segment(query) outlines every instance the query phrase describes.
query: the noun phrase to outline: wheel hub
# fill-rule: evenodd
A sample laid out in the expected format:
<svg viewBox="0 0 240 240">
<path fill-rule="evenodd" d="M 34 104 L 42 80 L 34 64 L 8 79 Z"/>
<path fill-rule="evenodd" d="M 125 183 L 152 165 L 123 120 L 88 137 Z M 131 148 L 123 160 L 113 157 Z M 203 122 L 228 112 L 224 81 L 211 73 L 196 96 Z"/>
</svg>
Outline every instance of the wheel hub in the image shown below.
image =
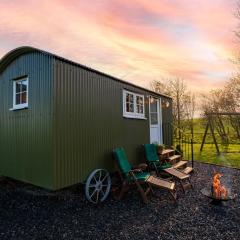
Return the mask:
<svg viewBox="0 0 240 240">
<path fill-rule="evenodd" d="M 98 191 L 102 189 L 102 181 L 101 183 L 100 181 L 96 183 L 96 190 L 98 190 Z"/>
</svg>

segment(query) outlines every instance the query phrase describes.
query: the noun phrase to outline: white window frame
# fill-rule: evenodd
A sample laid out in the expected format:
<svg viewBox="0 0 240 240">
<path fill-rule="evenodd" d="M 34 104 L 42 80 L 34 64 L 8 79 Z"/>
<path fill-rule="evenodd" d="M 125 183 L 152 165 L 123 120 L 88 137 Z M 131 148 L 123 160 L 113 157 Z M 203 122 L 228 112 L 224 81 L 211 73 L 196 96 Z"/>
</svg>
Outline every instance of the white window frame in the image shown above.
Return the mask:
<svg viewBox="0 0 240 240">
<path fill-rule="evenodd" d="M 16 80 L 13 80 L 13 108 L 9 110 L 16 110 L 21 109 L 28 108 L 28 98 L 29 88 L 29 84 L 28 77 L 24 77 Z M 26 93 L 26 103 L 20 104 L 16 104 L 16 84 L 19 82 L 23 82 L 21 81 L 26 81 L 27 85 L 26 83 L 27 88 Z"/>
<path fill-rule="evenodd" d="M 123 117 L 129 118 L 142 119 L 146 119 L 145 116 L 145 106 L 144 95 L 138 94 L 127 90 L 123 90 Z M 134 99 L 133 103 L 134 107 L 134 112 L 127 112 L 126 109 L 126 98 L 127 94 L 129 94 L 133 95 L 133 99 Z M 143 100 L 143 113 L 137 113 L 137 96 L 142 98 Z"/>
</svg>

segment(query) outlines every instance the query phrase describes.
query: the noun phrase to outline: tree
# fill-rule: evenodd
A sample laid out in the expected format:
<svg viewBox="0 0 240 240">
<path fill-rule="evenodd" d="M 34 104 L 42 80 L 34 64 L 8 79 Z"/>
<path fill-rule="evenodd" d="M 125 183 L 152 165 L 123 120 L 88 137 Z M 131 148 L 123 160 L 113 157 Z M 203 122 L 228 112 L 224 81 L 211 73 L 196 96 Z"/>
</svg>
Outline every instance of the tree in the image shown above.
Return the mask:
<svg viewBox="0 0 240 240">
<path fill-rule="evenodd" d="M 223 109 L 226 112 L 239 113 L 240 111 L 240 75 L 238 74 L 229 81 L 224 88 Z M 235 131 L 236 133 L 237 138 L 240 139 L 240 116 L 238 115 L 231 115 L 229 116 L 231 125 Z"/>
<path fill-rule="evenodd" d="M 184 131 L 187 126 L 191 126 L 192 127 L 195 110 L 195 97 L 189 90 L 188 92 L 186 84 L 182 79 L 178 78 L 174 78 L 170 79 L 164 79 L 160 81 L 156 80 L 154 80 L 151 84 L 151 89 L 156 92 L 168 95 L 173 98 L 173 122 L 174 126 L 178 126 L 176 127 Z M 181 135 L 180 131 L 178 131 L 178 132 L 178 136 L 180 139 Z"/>
</svg>

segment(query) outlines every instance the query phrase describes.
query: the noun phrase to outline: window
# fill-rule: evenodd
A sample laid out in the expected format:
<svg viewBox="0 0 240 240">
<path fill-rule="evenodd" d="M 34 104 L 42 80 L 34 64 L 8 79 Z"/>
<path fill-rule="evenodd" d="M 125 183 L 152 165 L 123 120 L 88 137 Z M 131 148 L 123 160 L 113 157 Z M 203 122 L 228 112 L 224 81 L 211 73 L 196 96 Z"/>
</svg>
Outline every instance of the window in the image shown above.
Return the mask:
<svg viewBox="0 0 240 240">
<path fill-rule="evenodd" d="M 159 117 L 159 108 L 158 104 L 159 104 L 158 102 L 159 100 L 153 97 L 150 97 L 150 124 L 153 125 L 158 125 Z"/>
<path fill-rule="evenodd" d="M 123 91 L 123 115 L 124 117 L 133 118 L 145 119 L 145 115 L 144 100 L 144 96 L 131 92 L 124 90 Z"/>
<path fill-rule="evenodd" d="M 20 109 L 28 107 L 28 78 L 20 78 L 22 79 L 14 80 L 13 83 L 13 109 Z"/>
</svg>

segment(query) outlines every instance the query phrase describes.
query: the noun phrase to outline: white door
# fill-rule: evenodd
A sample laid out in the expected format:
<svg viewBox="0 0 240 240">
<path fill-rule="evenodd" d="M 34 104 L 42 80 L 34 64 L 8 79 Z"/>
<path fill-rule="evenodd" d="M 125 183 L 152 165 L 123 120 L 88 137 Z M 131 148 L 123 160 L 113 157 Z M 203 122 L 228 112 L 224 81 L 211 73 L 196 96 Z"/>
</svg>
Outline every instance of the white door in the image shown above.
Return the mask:
<svg viewBox="0 0 240 240">
<path fill-rule="evenodd" d="M 160 99 L 150 96 L 149 107 L 149 111 L 150 117 L 149 115 L 150 123 L 150 143 L 157 143 L 161 144 L 163 143 L 162 138 L 162 118 L 161 103 L 161 99 Z"/>
</svg>

